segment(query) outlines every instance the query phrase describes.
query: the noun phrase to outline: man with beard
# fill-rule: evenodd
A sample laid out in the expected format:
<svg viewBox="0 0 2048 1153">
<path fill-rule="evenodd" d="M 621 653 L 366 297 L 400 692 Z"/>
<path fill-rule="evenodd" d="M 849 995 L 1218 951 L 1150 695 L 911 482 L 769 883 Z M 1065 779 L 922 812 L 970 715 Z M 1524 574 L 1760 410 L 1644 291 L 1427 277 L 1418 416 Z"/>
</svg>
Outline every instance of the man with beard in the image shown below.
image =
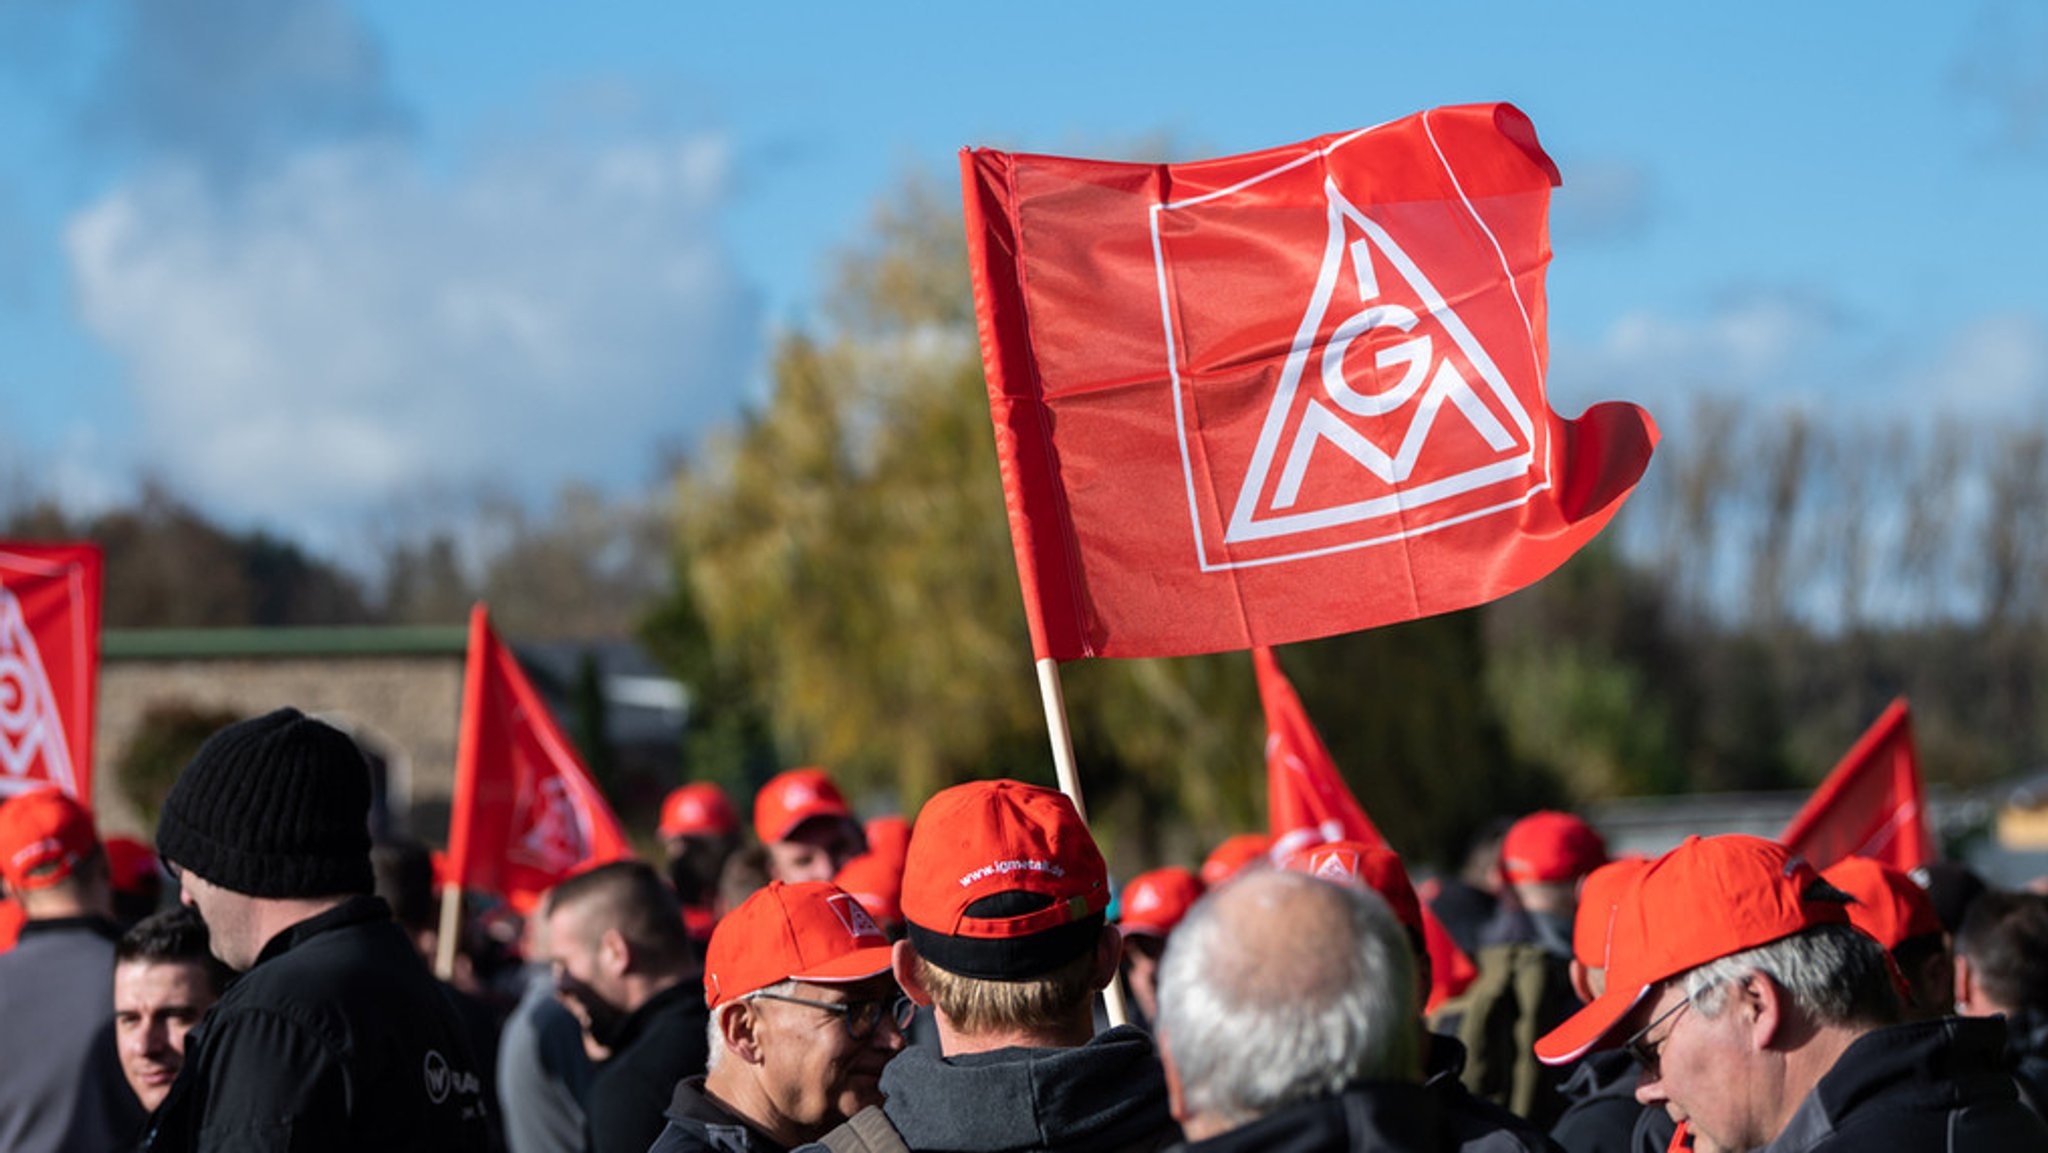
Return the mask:
<svg viewBox="0 0 2048 1153">
<path fill-rule="evenodd" d="M 587 1111 L 590 1153 L 644 1153 L 664 1128 L 663 1112 L 678 1081 L 705 1071 L 707 1055 L 702 987 L 676 896 L 649 864 L 622 860 L 573 876 L 551 890 L 543 907 L 557 995 L 580 1021 L 593 1056 L 604 1055 L 590 1088 Z"/>
</svg>

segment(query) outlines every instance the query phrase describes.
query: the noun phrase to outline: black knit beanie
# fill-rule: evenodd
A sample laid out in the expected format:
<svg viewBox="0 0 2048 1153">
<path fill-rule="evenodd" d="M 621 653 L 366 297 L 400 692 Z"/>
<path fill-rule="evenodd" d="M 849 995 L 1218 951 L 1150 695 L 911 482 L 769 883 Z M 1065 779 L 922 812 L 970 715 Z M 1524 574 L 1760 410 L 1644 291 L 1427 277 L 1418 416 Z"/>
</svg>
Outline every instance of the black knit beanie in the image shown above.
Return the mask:
<svg viewBox="0 0 2048 1153">
<path fill-rule="evenodd" d="M 159 856 L 211 883 L 243 895 L 271 898 L 313 897 L 371 892 L 374 885 L 367 823 L 371 797 L 368 765 L 353 740 L 339 730 L 289 707 L 223 728 L 209 737 L 175 782 L 165 802 L 156 835 Z"/>
</svg>

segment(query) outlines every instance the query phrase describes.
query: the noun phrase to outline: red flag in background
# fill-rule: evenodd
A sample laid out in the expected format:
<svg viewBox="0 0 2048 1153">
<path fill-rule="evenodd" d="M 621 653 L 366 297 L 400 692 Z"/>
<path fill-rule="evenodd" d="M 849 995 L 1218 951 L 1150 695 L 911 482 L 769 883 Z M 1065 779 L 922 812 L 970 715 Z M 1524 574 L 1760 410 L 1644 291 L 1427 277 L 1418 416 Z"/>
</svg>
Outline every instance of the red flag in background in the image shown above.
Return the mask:
<svg viewBox="0 0 2048 1153">
<path fill-rule="evenodd" d="M 1606 524 L 1645 469 L 1657 433 L 1647 414 L 1630 404 L 1597 405 L 1575 421 L 1556 418 L 1545 399 L 1547 207 L 1557 173 L 1524 114 L 1506 104 L 1439 108 L 1371 129 L 1241 156 L 1177 165 L 1114 163 L 978 150 L 962 152 L 963 190 L 979 331 L 1014 548 L 1037 658 L 1168 656 L 1287 643 L 1464 608 L 1515 591 L 1549 573 Z"/>
<path fill-rule="evenodd" d="M 1261 645 L 1252 651 L 1268 731 L 1266 750 L 1271 858 L 1277 862 L 1309 847 L 1338 840 L 1386 846 L 1387 842 L 1350 791 L 1271 650 Z M 1464 991 L 1476 977 L 1477 967 L 1449 935 L 1426 902 L 1419 909 L 1432 968 L 1432 990 L 1426 1010 L 1431 1011 Z"/>
<path fill-rule="evenodd" d="M 102 553 L 92 544 L 34 544 L 0 541 L 0 799 L 42 784 L 54 784 L 84 803 L 91 805 L 92 745 L 102 597 Z"/>
<path fill-rule="evenodd" d="M 1850 856 L 1868 857 L 1906 872 L 1937 859 L 1927 821 L 1924 790 L 1915 752 L 1907 702 L 1904 698 L 1896 699 L 1838 763 L 1782 833 L 1779 840 L 1820 870 Z"/>
<path fill-rule="evenodd" d="M 447 861 L 449 875 L 464 888 L 503 894 L 518 912 L 530 911 L 547 888 L 581 869 L 632 855 L 619 822 L 509 649 L 492 632 L 484 605 L 472 609 Z"/>
<path fill-rule="evenodd" d="M 1258 684 L 1268 729 L 1265 751 L 1268 780 L 1269 826 L 1274 842 L 1271 854 L 1278 861 L 1298 850 L 1331 841 L 1346 840 L 1381 846 L 1386 841 L 1351 793 L 1271 650 L 1263 646 L 1252 649 Z"/>
</svg>

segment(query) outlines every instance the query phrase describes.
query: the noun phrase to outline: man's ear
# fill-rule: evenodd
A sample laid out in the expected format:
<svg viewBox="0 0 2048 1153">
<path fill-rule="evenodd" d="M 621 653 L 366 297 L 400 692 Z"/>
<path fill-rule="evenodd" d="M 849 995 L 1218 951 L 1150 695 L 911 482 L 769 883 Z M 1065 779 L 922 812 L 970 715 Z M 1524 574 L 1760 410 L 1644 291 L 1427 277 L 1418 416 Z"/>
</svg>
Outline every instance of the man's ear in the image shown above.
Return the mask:
<svg viewBox="0 0 2048 1153">
<path fill-rule="evenodd" d="M 1103 990 L 1119 975 L 1123 951 L 1123 941 L 1120 929 L 1116 925 L 1105 924 L 1096 942 L 1094 960 L 1091 976 L 1091 987 L 1096 990 Z"/>
<path fill-rule="evenodd" d="M 1185 1125 L 1189 1119 L 1186 1107 L 1181 1079 L 1162 1034 L 1156 1040 L 1155 1049 L 1164 1071 L 1170 1114 L 1176 1122 Z"/>
<path fill-rule="evenodd" d="M 606 929 L 601 934 L 598 941 L 597 958 L 600 966 L 611 975 L 622 975 L 630 971 L 635 958 L 630 944 L 618 929 Z"/>
<path fill-rule="evenodd" d="M 740 1001 L 717 1009 L 719 1033 L 728 1053 L 752 1065 L 759 1065 L 763 1063 L 753 1008 L 748 1002 Z"/>
<path fill-rule="evenodd" d="M 1731 990 L 1725 1012 L 1736 1011 L 1744 1013 L 1743 1022 L 1749 1031 L 1753 1045 L 1760 1051 L 1772 1048 L 1784 1036 L 1788 1022 L 1789 995 L 1773 978 L 1763 973 L 1751 973 L 1740 980 Z"/>
<path fill-rule="evenodd" d="M 898 984 L 906 995 L 918 1006 L 932 1006 L 933 997 L 918 979 L 917 953 L 913 944 L 906 938 L 895 942 L 892 947 L 892 971 Z"/>
<path fill-rule="evenodd" d="M 1953 998 L 1956 1010 L 1966 1015 L 1976 1015 L 1982 1011 L 1978 1002 L 1979 993 L 1977 980 L 1970 958 L 1957 952 L 1954 957 Z"/>
<path fill-rule="evenodd" d="M 1581 1002 L 1589 1004 L 1597 998 L 1597 994 L 1592 985 L 1591 970 L 1574 956 L 1569 963 L 1569 971 L 1572 988 Z"/>
</svg>

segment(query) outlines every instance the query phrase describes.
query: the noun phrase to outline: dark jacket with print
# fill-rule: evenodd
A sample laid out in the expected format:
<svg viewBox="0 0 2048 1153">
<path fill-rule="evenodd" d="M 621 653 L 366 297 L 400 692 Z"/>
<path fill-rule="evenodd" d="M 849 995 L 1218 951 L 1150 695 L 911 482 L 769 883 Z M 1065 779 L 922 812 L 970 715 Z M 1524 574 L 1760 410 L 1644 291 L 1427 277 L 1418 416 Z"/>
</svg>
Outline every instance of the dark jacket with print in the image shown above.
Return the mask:
<svg viewBox="0 0 2048 1153">
<path fill-rule="evenodd" d="M 187 1039 L 185 1066 L 152 1123 L 146 1148 L 155 1153 L 189 1150 L 391 1151 L 484 1152 L 489 1141 L 482 1084 L 456 1012 L 381 899 L 358 895 L 275 936 Z"/>
<path fill-rule="evenodd" d="M 667 1124 L 647 1153 L 786 1153 L 786 1149 L 704 1092 L 704 1076 L 686 1078 L 677 1085 L 666 1113 Z"/>
</svg>

